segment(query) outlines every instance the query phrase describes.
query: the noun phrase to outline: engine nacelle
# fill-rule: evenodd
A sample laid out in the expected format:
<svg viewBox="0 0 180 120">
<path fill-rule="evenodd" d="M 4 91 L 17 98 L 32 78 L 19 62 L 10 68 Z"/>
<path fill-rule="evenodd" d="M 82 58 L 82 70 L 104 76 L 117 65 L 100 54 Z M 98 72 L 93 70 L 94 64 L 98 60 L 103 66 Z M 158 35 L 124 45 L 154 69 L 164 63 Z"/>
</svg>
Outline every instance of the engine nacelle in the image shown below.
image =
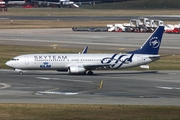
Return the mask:
<svg viewBox="0 0 180 120">
<path fill-rule="evenodd" d="M 68 69 L 69 74 L 84 74 L 86 70 L 83 66 L 70 66 Z"/>
</svg>

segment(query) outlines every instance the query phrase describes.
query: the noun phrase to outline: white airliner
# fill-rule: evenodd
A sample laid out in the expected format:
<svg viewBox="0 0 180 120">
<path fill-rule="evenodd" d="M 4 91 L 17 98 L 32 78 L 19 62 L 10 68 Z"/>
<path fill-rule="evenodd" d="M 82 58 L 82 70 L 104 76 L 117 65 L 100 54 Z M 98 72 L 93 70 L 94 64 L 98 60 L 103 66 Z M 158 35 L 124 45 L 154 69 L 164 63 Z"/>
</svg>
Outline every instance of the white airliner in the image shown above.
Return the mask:
<svg viewBox="0 0 180 120">
<path fill-rule="evenodd" d="M 93 74 L 92 70 L 105 69 L 117 69 L 134 67 L 144 65 L 146 65 L 159 59 L 161 57 L 158 54 L 159 49 L 161 44 L 162 36 L 164 32 L 164 26 L 159 26 L 152 34 L 142 46 L 138 49 L 134 51 L 123 54 L 118 53 L 112 54 L 31 54 L 21 55 L 13 58 L 13 59 L 6 62 L 6 65 L 14 69 L 20 73 L 21 74 L 23 74 L 22 70 L 51 70 L 64 71 L 68 71 L 70 75 L 71 74 L 87 74 L 91 75 Z"/>
<path fill-rule="evenodd" d="M 45 4 L 50 5 L 50 4 L 54 5 L 65 6 L 73 6 L 77 8 L 79 8 L 79 5 L 75 4 L 73 1 L 67 0 L 59 0 L 58 2 L 54 2 L 48 1 L 50 2 L 46 1 L 42 0 L 44 1 L 41 0 L 31 0 L 31 2 L 35 2 L 39 4 Z"/>
<path fill-rule="evenodd" d="M 8 1 L 8 4 L 11 4 L 14 5 L 12 4 L 21 5 L 25 4 L 25 1 L 24 0 L 20 1 Z"/>
</svg>

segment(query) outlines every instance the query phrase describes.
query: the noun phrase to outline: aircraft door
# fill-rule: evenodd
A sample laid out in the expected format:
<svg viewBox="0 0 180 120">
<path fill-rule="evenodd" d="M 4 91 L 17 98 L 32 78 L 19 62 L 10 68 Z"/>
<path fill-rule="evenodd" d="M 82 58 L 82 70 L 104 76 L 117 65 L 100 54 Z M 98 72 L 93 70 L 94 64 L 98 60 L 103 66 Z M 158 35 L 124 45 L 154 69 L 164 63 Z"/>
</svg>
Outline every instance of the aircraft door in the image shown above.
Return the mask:
<svg viewBox="0 0 180 120">
<path fill-rule="evenodd" d="M 143 60 L 143 58 L 139 56 L 137 58 L 137 64 L 141 64 Z"/>
<path fill-rule="evenodd" d="M 25 58 L 25 65 L 29 66 L 29 57 L 27 56 L 25 56 L 24 60 Z"/>
</svg>

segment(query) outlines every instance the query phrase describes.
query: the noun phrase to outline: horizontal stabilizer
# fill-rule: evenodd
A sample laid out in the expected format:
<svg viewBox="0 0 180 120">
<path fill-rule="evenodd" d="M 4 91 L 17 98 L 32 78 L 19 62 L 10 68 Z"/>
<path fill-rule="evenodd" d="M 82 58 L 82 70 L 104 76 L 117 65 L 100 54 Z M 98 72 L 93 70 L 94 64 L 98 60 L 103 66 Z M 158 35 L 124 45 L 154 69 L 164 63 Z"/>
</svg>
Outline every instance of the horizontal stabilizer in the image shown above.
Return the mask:
<svg viewBox="0 0 180 120">
<path fill-rule="evenodd" d="M 160 58 L 160 55 L 150 55 L 149 58 Z"/>
</svg>

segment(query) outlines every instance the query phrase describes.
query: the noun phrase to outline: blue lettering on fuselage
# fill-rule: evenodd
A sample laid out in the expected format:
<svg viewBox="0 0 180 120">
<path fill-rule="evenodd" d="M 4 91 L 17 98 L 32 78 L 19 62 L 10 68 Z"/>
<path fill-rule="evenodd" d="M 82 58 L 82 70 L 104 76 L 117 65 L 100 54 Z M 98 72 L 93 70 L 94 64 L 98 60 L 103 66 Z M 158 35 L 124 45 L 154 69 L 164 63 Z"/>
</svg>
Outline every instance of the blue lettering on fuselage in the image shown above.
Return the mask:
<svg viewBox="0 0 180 120">
<path fill-rule="evenodd" d="M 110 67 L 116 69 L 120 68 L 120 67 L 130 58 L 126 57 L 127 55 L 121 55 L 116 54 L 112 55 L 112 57 L 107 57 L 102 59 L 101 62 L 103 64 L 110 64 Z M 132 61 L 129 61 L 130 64 Z M 125 57 L 127 58 L 123 59 Z"/>
<path fill-rule="evenodd" d="M 40 68 L 51 68 L 51 65 L 40 65 Z"/>
<path fill-rule="evenodd" d="M 60 60 L 64 60 L 68 59 L 66 55 L 65 56 L 61 55 L 63 56 L 57 55 L 38 55 L 34 56 L 34 61 L 46 61 L 50 60 L 48 61 L 52 60 L 59 61 Z"/>
<path fill-rule="evenodd" d="M 48 62 L 43 62 L 43 65 L 40 65 L 40 68 L 51 68 L 51 64 L 50 66 Z"/>
</svg>

